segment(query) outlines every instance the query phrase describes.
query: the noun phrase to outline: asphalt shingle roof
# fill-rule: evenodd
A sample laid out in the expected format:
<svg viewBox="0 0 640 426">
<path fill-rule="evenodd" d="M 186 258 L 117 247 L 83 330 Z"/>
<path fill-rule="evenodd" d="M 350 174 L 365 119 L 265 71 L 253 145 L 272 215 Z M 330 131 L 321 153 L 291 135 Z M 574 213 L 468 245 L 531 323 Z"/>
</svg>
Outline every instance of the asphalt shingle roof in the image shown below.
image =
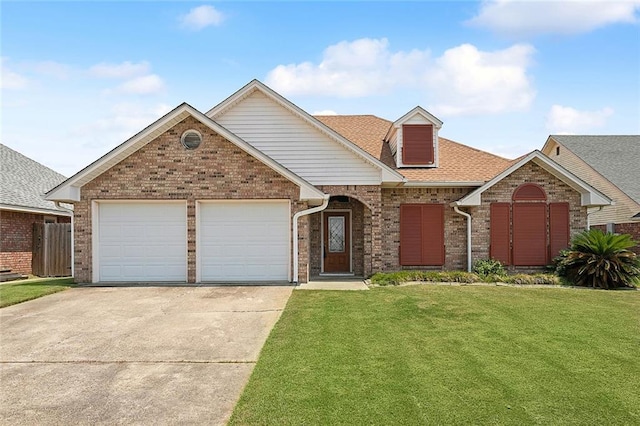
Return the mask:
<svg viewBox="0 0 640 426">
<path fill-rule="evenodd" d="M 439 168 L 404 168 L 397 169 L 388 143 L 382 141 L 393 122 L 371 115 L 333 115 L 331 116 L 315 116 L 318 120 L 387 165 L 396 170 L 411 181 L 440 182 L 486 182 L 513 164 L 514 160 L 510 160 L 443 138 L 439 136 Z"/>
<path fill-rule="evenodd" d="M 64 176 L 43 165 L 0 143 L 0 204 L 26 208 L 43 209 L 62 212 L 63 211 L 55 206 L 54 202 L 44 200 L 43 195 L 47 191 L 59 184 L 66 179 Z"/>
<path fill-rule="evenodd" d="M 550 135 L 553 139 L 571 151 L 625 193 L 636 202 L 640 203 L 640 135 Z"/>
</svg>

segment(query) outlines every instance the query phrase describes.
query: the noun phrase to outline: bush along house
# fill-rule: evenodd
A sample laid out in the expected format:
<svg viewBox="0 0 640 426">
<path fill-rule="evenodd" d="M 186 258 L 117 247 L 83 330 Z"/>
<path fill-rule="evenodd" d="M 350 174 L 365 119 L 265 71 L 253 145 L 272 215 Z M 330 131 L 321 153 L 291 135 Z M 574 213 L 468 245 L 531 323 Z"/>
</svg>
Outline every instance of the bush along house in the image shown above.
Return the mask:
<svg viewBox="0 0 640 426">
<path fill-rule="evenodd" d="M 368 276 L 376 272 L 413 268 L 428 269 L 468 269 L 474 259 L 496 258 L 515 270 L 542 268 L 570 241 L 571 236 L 587 228 L 587 209 L 611 204 L 608 198 L 537 150 L 512 161 L 439 137 L 442 121 L 418 106 L 393 122 L 370 115 L 314 117 L 255 79 L 204 114 L 184 103 L 47 193 L 48 200 L 74 203 L 75 278 L 77 282 L 262 282 L 267 281 L 306 282 L 324 274 Z"/>
</svg>

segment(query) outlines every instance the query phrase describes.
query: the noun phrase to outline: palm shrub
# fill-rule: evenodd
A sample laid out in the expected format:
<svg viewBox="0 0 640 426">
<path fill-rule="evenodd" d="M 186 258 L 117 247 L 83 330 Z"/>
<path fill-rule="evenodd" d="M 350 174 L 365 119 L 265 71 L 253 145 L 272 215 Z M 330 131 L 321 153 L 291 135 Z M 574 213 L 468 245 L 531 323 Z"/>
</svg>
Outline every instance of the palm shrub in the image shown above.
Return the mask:
<svg viewBox="0 0 640 426">
<path fill-rule="evenodd" d="M 598 229 L 592 229 L 579 234 L 573 239 L 570 249 L 563 251 L 556 261 L 556 273 L 579 286 L 608 289 L 623 287 L 633 287 L 640 282 L 640 258 L 629 249 L 637 244 L 626 234 L 619 235 L 610 233 L 604 233 Z"/>
</svg>

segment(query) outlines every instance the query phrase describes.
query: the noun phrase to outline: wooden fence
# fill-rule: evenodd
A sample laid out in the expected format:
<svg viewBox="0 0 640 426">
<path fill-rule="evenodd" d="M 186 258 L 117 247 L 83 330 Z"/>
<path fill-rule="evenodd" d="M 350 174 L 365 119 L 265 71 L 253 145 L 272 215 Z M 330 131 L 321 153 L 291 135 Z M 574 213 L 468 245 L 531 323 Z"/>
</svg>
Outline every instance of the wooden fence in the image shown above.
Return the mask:
<svg viewBox="0 0 640 426">
<path fill-rule="evenodd" d="M 50 277 L 71 276 L 71 224 L 67 223 L 34 223 L 33 228 L 32 273 L 37 276 L 44 277 Z"/>
</svg>

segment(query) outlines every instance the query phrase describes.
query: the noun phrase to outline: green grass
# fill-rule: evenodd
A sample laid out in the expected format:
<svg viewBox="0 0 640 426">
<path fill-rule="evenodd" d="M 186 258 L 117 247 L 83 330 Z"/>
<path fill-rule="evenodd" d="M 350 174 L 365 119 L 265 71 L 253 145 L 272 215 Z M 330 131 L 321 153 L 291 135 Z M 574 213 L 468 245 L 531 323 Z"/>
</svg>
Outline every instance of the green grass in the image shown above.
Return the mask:
<svg viewBox="0 0 640 426">
<path fill-rule="evenodd" d="M 0 308 L 12 305 L 44 296 L 64 290 L 73 286 L 73 278 L 47 278 L 43 279 L 34 279 L 24 280 L 8 283 L 0 284 Z"/>
<path fill-rule="evenodd" d="M 254 371 L 231 418 L 231 425 L 352 424 L 640 424 L 640 291 L 596 291 L 580 289 L 447 286 L 418 286 L 376 288 L 363 292 L 295 291 L 264 347 Z"/>
</svg>

